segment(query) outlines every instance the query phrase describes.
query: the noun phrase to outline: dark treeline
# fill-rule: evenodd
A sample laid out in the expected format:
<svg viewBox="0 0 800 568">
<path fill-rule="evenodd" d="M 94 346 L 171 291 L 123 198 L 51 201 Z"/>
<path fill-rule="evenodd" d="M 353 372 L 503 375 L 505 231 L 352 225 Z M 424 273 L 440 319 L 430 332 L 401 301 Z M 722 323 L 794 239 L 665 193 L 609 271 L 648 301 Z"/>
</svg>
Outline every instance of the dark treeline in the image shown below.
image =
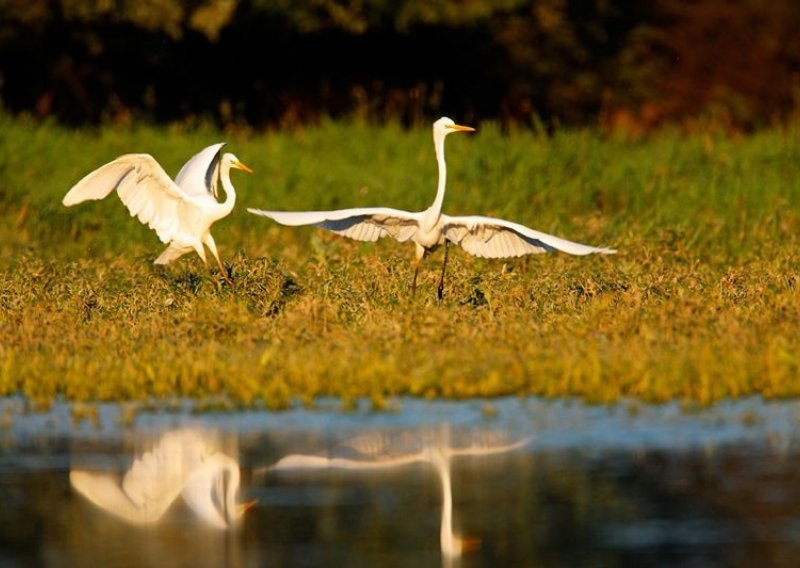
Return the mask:
<svg viewBox="0 0 800 568">
<path fill-rule="evenodd" d="M 795 0 L 457 0 L 0 0 L 0 94 L 5 110 L 54 117 L 68 123 L 125 122 L 136 116 L 158 121 L 184 120 L 199 116 L 223 124 L 239 124 L 257 127 L 313 122 L 323 116 L 362 116 L 370 120 L 395 119 L 410 125 L 444 112 L 465 120 L 493 119 L 526 124 L 538 117 L 549 124 L 596 124 L 637 129 L 700 117 L 735 128 L 750 128 L 785 120 L 796 112 L 800 87 L 800 4 Z"/>
</svg>

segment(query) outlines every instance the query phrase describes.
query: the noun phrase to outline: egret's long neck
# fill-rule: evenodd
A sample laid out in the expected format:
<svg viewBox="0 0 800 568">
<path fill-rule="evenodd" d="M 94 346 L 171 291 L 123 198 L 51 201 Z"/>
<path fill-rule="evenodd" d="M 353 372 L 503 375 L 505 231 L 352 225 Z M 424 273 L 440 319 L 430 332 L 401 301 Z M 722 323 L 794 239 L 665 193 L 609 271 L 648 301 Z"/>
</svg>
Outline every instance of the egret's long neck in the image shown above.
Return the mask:
<svg viewBox="0 0 800 568">
<path fill-rule="evenodd" d="M 446 185 L 447 170 L 446 166 L 444 145 L 445 141 L 445 135 L 438 135 L 434 134 L 434 144 L 438 167 L 438 183 L 436 196 L 432 205 L 426 211 L 424 220 L 424 224 L 428 228 L 433 227 L 438 221 L 441 215 Z"/>
<path fill-rule="evenodd" d="M 223 494 L 222 471 L 224 467 L 219 464 L 218 460 L 213 457 L 207 460 L 203 465 L 191 472 L 182 493 L 184 499 L 193 511 L 201 518 L 208 523 L 219 528 L 227 528 L 228 522 L 225 513 L 216 504 L 226 498 Z M 216 503 L 212 495 L 217 495 Z"/>
<path fill-rule="evenodd" d="M 220 169 L 220 182 L 226 194 L 226 198 L 220 205 L 219 213 L 220 214 L 218 218 L 222 218 L 228 215 L 233 210 L 236 200 L 236 192 L 230 180 L 230 164 L 224 161 Z"/>
<path fill-rule="evenodd" d="M 236 496 L 240 483 L 240 473 L 238 464 L 233 463 L 228 466 L 228 470 L 230 475 L 225 496 L 225 513 L 228 524 L 232 524 L 243 514 L 243 510 L 239 511 L 236 502 Z"/>
<path fill-rule="evenodd" d="M 440 533 L 440 542 L 442 553 L 447 557 L 451 557 L 458 556 L 461 552 L 453 532 L 452 521 L 452 510 L 453 504 L 449 457 L 445 456 L 443 452 L 437 450 L 432 457 L 432 462 L 440 478 L 442 494 L 442 507 Z"/>
</svg>

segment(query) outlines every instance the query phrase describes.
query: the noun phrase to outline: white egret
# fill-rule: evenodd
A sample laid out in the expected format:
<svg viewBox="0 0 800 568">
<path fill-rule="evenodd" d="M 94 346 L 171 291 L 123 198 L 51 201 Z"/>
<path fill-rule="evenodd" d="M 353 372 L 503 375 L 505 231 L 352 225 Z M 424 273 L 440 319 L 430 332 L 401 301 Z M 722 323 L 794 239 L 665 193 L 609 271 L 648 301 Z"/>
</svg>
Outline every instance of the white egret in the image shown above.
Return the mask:
<svg viewBox="0 0 800 568">
<path fill-rule="evenodd" d="M 400 242 L 413 241 L 416 247 L 415 270 L 412 285 L 412 294 L 415 290 L 420 261 L 428 254 L 444 243 L 445 253 L 437 297 L 442 298 L 449 242 L 459 245 L 468 253 L 478 257 L 505 258 L 558 250 L 575 255 L 585 255 L 593 253 L 612 254 L 617 251 L 609 248 L 598 248 L 569 241 L 505 220 L 480 216 L 450 216 L 442 213 L 446 184 L 445 137 L 452 132 L 472 132 L 474 128 L 456 124 L 450 118 L 442 117 L 433 123 L 433 137 L 439 177 L 436 196 L 432 205 L 424 211 L 413 212 L 381 207 L 358 208 L 328 211 L 282 212 L 248 208 L 250 213 L 268 217 L 281 224 L 290 226 L 313 225 L 356 240 L 372 242 L 387 235 Z"/>
<path fill-rule="evenodd" d="M 70 471 L 70 482 L 75 489 L 95 505 L 133 524 L 152 524 L 157 522 L 180 495 L 201 519 L 212 526 L 223 529 L 233 527 L 252 503 L 237 503 L 236 496 L 240 483 L 240 469 L 236 460 L 216 450 L 198 430 L 179 430 L 165 434 L 151 451 L 146 452 L 136 459 L 120 483 L 113 475 L 77 470 Z"/>
<path fill-rule="evenodd" d="M 417 463 L 428 463 L 433 466 L 439 478 L 442 494 L 442 501 L 440 531 L 440 544 L 442 555 L 448 563 L 461 556 L 462 552 L 474 547 L 477 543 L 477 539 L 464 539 L 453 531 L 453 504 L 451 474 L 451 458 L 462 456 L 483 456 L 508 452 L 521 447 L 529 442 L 530 437 L 510 444 L 480 443 L 462 447 L 452 447 L 449 442 L 449 429 L 444 438 L 424 441 L 420 449 L 405 454 L 397 455 L 384 445 L 385 439 L 368 436 L 357 440 L 352 446 L 360 452 L 374 455 L 393 456 L 366 460 L 359 460 L 300 454 L 293 454 L 283 458 L 264 470 L 294 470 L 335 469 L 372 471 L 400 467 Z"/>
<path fill-rule="evenodd" d="M 215 258 L 225 279 L 231 283 L 228 273 L 221 261 L 210 228 L 214 222 L 228 215 L 234 206 L 237 197 L 229 175 L 231 168 L 254 173 L 232 153 L 222 153 L 223 142 L 206 148 L 191 158 L 182 168 L 173 181 L 150 154 L 129 154 L 121 156 L 87 175 L 71 188 L 63 199 L 64 206 L 71 206 L 85 201 L 102 199 L 115 190 L 130 213 L 155 231 L 162 242 L 170 244 L 156 260 L 154 264 L 168 264 L 193 249 L 208 266 L 204 245 L 208 247 Z M 226 191 L 226 198 L 222 203 L 217 200 L 219 184 Z"/>
</svg>

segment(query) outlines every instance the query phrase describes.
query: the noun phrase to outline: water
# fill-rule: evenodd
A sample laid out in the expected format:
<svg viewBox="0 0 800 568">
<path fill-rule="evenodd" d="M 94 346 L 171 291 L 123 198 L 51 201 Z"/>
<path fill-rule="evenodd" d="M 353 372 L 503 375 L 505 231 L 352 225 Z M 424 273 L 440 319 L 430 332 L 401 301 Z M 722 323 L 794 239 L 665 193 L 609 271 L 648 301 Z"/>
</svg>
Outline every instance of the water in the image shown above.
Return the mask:
<svg viewBox="0 0 800 568">
<path fill-rule="evenodd" d="M 526 399 L 450 403 L 401 400 L 395 413 L 374 413 L 365 408 L 344 415 L 334 407 L 278 413 L 245 412 L 193 415 L 189 409 L 137 414 L 132 424 L 120 426 L 122 411 L 115 405 L 99 406 L 98 421 L 73 423 L 67 406 L 57 405 L 46 414 L 26 413 L 21 400 L 0 401 L 4 427 L 0 432 L 0 566 L 614 566 L 618 565 L 695 566 L 796 565 L 800 547 L 800 401 L 767 402 L 754 398 L 701 410 L 629 403 L 606 407 Z M 121 513 L 96 504 L 88 494 L 107 484 L 133 509 L 130 495 L 156 495 L 171 461 L 141 460 L 146 453 L 179 455 L 181 484 L 201 489 L 179 491 L 158 521 L 121 518 Z M 236 504 L 257 500 L 241 517 L 219 497 L 235 481 L 230 473 L 205 477 L 196 473 L 209 456 L 229 456 L 242 475 Z M 141 464 L 129 480 L 127 495 L 118 482 L 139 458 Z M 452 519 L 442 518 L 450 498 Z M 206 497 L 207 509 L 192 503 Z M 229 528 L 216 528 L 214 521 L 231 524 Z"/>
</svg>

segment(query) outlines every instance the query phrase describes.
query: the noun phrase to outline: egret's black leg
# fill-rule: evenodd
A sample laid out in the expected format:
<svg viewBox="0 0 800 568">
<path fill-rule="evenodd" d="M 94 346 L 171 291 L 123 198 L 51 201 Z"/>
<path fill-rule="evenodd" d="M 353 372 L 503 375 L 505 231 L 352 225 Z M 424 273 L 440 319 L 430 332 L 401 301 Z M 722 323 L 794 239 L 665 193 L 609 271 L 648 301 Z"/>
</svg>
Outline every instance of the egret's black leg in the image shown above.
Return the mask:
<svg viewBox="0 0 800 568">
<path fill-rule="evenodd" d="M 414 296 L 416 291 L 418 273 L 419 271 L 419 267 L 420 263 L 418 260 L 415 264 L 415 270 L 412 283 L 412 296 Z"/>
<path fill-rule="evenodd" d="M 449 241 L 445 239 L 445 246 L 444 257 L 441 274 L 440 281 L 438 287 L 438 300 L 441 301 L 443 297 L 444 280 L 447 262 L 448 258 L 449 246 Z"/>
</svg>

